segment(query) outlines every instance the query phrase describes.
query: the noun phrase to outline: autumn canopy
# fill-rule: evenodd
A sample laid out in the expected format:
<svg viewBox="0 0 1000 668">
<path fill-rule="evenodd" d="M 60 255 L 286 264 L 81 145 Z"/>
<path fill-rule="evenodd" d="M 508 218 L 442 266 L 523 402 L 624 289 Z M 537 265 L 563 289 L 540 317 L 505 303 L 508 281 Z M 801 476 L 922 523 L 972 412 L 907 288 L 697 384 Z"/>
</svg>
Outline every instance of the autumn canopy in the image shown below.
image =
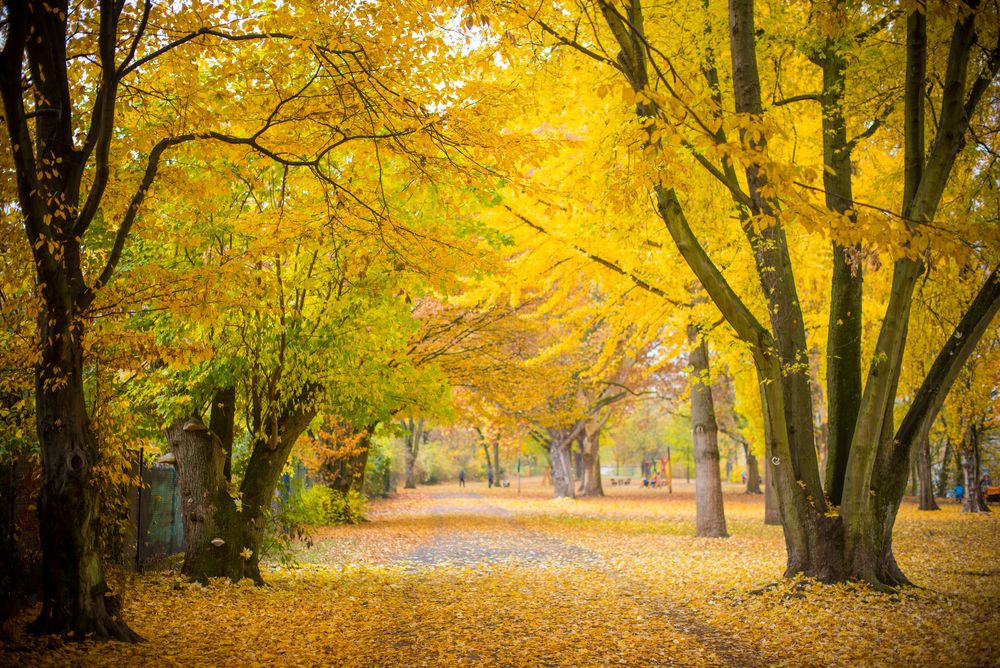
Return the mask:
<svg viewBox="0 0 1000 668">
<path fill-rule="evenodd" d="M 593 566 L 589 593 L 615 608 L 620 587 L 692 587 L 663 573 L 691 565 L 681 544 L 629 558 L 595 538 L 634 535 L 636 523 L 695 539 L 733 537 L 704 549 L 759 556 L 746 579 L 701 572 L 707 592 L 724 581 L 740 610 L 757 610 L 773 592 L 849 608 L 852 593 L 934 609 L 947 602 L 912 599 L 915 584 L 940 589 L 905 551 L 923 549 L 907 532 L 948 493 L 971 513 L 987 512 L 1000 459 L 1000 325 L 1000 4 L 970 0 L 913 3 L 759 0 L 521 2 L 392 0 L 168 3 L 136 0 L 8 1 L 0 13 L 0 189 L 0 437 L 4 616 L 31 614 L 33 633 L 90 639 L 151 640 L 150 619 L 131 610 L 174 598 L 163 567 L 245 602 L 247 581 L 295 591 L 302 583 L 284 569 L 320 544 L 359 547 L 316 563 L 490 564 L 537 553 L 557 564 L 545 577 Z M 706 653 L 683 661 L 743 665 L 750 660 L 710 629 L 733 620 L 710 612 L 709 599 L 666 602 L 645 614 L 687 632 Z M 169 477 L 178 531 L 155 575 L 136 576 L 150 525 L 152 473 Z M 949 511 L 934 531 L 1000 549 L 998 523 Z M 396 605 L 353 571 L 325 571 L 312 586 L 345 592 L 338 615 L 364 597 Z M 493 505 L 441 510 L 467 483 L 485 487 Z M 442 480 L 461 485 L 437 502 L 411 489 Z M 388 663 L 388 654 L 337 654 L 325 662 Z M 371 558 L 369 529 L 396 546 Z M 316 544 L 317 526 L 342 523 L 343 528 Z M 413 534 L 388 528 L 414 511 Z M 468 513 L 447 535 L 434 521 Z M 485 592 L 498 584 L 483 573 L 469 577 Z M 138 594 L 123 610 L 123 577 Z M 1000 594 L 995 569 L 984 591 Z"/>
</svg>

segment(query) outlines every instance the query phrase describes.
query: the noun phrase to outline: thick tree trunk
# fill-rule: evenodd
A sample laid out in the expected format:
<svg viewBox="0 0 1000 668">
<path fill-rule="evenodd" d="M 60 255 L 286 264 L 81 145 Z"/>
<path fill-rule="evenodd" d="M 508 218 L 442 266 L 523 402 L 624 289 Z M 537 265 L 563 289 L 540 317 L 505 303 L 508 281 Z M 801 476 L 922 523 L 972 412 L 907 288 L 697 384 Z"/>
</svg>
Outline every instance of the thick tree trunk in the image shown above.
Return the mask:
<svg viewBox="0 0 1000 668">
<path fill-rule="evenodd" d="M 207 429 L 198 417 L 175 420 L 166 431 L 168 446 L 176 459 L 181 500 L 185 546 L 185 556 L 182 573 L 198 581 L 204 582 L 213 577 L 227 577 L 237 582 L 243 575 L 243 565 L 239 555 L 242 549 L 242 523 L 235 501 L 230 494 L 225 472 L 227 456 L 219 439 Z"/>
<path fill-rule="evenodd" d="M 711 393 L 709 359 L 707 345 L 697 327 L 690 325 L 687 330 L 692 349 L 689 356 L 692 368 L 691 403 L 691 418 L 693 433 L 693 456 L 695 461 L 696 535 L 700 537 L 728 537 L 724 512 L 720 475 L 720 459 L 717 440 L 717 428 L 713 398 Z"/>
<path fill-rule="evenodd" d="M 305 395 L 282 410 L 276 419 L 267 421 L 275 426 L 265 432 L 264 437 L 253 440 L 251 453 L 240 489 L 242 529 L 242 547 L 248 551 L 238 555 L 242 564 L 243 576 L 253 579 L 258 585 L 263 583 L 259 567 L 264 531 L 277 483 L 294 445 L 317 413 Z M 237 565 L 231 565 L 228 569 L 235 569 Z"/>
<path fill-rule="evenodd" d="M 774 344 L 781 361 L 780 388 L 783 394 L 780 408 L 784 413 L 784 439 L 788 441 L 791 472 L 794 479 L 804 484 L 806 493 L 819 512 L 825 511 L 824 491 L 820 479 L 814 439 L 812 393 L 809 377 L 809 361 L 803 319 L 784 228 L 777 220 L 758 233 L 752 225 L 745 225 L 744 229 L 753 251 L 759 280 L 767 301 Z M 737 112 L 758 116 L 762 114 L 761 91 L 755 48 L 754 9 L 753 0 L 730 0 L 730 41 L 733 75 L 735 104 Z M 755 217 L 777 215 L 772 202 L 762 194 L 769 186 L 758 164 L 749 164 L 745 170 L 750 199 L 750 210 Z M 755 142 L 741 132 L 741 138 L 753 148 L 763 151 L 766 147 L 764 137 Z"/>
<path fill-rule="evenodd" d="M 827 373 L 828 423 L 825 468 L 825 488 L 833 505 L 840 505 L 849 450 L 860 405 L 862 381 L 861 352 L 863 271 L 860 245 L 847 247 L 835 242 L 832 249 L 833 265 L 827 346 Z M 851 148 L 848 139 L 843 106 L 846 89 L 846 60 L 839 37 L 828 37 L 818 60 L 823 72 L 822 116 L 823 132 L 825 205 L 831 211 L 846 215 L 852 222 L 856 220 L 853 197 Z M 836 1 L 830 9 L 843 16 L 844 10 L 842 3 Z"/>
<path fill-rule="evenodd" d="M 928 511 L 939 510 L 934 494 L 930 462 L 929 443 L 929 439 L 925 435 L 917 445 L 916 459 L 917 463 L 919 483 L 919 509 Z"/>
<path fill-rule="evenodd" d="M 42 484 L 38 508 L 42 550 L 42 611 L 31 627 L 37 633 L 74 633 L 75 638 L 91 637 L 132 641 L 141 640 L 120 618 L 121 607 L 119 598 L 111 593 L 105 579 L 98 534 L 99 493 L 93 470 L 100 462 L 98 443 L 90 429 L 83 384 L 83 325 L 70 303 L 69 289 L 63 276 L 46 273 L 40 266 L 38 280 L 44 303 L 38 319 L 41 353 L 36 372 L 36 422 L 42 462 Z M 66 249 L 67 262 L 80 260 L 76 244 Z"/>
<path fill-rule="evenodd" d="M 552 436 L 549 445 L 550 456 L 552 464 L 552 478 L 555 498 L 575 498 L 572 467 L 570 459 L 570 445 L 572 441 L 560 430 L 550 430 Z"/>
<path fill-rule="evenodd" d="M 600 435 L 604 422 L 603 420 L 589 419 L 584 428 L 583 438 L 584 452 L 583 456 L 584 462 L 584 474 L 580 490 L 581 496 L 604 496 L 601 477 L 599 452 L 600 440 Z"/>
</svg>

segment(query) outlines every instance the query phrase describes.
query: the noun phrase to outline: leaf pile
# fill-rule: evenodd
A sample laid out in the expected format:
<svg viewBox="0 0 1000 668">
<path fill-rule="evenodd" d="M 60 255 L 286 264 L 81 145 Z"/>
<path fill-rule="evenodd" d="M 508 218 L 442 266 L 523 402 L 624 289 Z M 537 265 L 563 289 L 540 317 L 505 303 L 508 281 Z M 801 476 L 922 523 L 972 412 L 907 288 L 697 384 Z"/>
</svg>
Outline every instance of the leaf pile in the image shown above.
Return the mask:
<svg viewBox="0 0 1000 668">
<path fill-rule="evenodd" d="M 26 636 L 22 630 L 30 612 L 8 624 L 9 639 L 0 643 L 0 665 L 241 665 L 433 666 L 780 665 L 988 665 L 1000 652 L 1000 616 L 995 612 L 1000 582 L 994 551 L 1000 540 L 1000 517 L 961 515 L 953 505 L 938 513 L 920 513 L 909 507 L 902 508 L 895 540 L 901 568 L 923 588 L 903 590 L 896 595 L 879 594 L 857 584 L 829 586 L 806 580 L 779 580 L 785 557 L 780 528 L 762 525 L 762 498 L 727 494 L 731 539 L 693 538 L 694 495 L 684 484 L 673 494 L 614 489 L 603 499 L 554 502 L 545 498 L 546 490 L 533 484 L 519 497 L 509 488 L 465 495 L 450 487 L 410 493 L 373 505 L 370 523 L 322 529 L 313 547 L 301 546 L 299 568 L 271 568 L 264 588 L 218 580 L 207 587 L 189 583 L 173 572 L 121 577 L 129 622 L 148 642 L 139 645 L 103 644 Z"/>
</svg>

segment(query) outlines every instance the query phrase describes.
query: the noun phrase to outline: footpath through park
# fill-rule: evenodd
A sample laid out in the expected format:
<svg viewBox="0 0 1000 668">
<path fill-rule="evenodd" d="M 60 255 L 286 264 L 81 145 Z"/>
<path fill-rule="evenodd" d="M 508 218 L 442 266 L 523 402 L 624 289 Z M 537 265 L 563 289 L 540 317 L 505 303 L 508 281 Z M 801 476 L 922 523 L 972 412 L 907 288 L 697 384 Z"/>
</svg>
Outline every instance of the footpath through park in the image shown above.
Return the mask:
<svg viewBox="0 0 1000 668">
<path fill-rule="evenodd" d="M 425 500 L 415 512 L 425 514 L 432 528 L 420 544 L 390 559 L 418 579 L 425 575 L 435 579 L 449 572 L 465 577 L 456 581 L 453 596 L 483 601 L 480 624 L 507 626 L 506 640 L 484 657 L 474 651 L 467 657 L 475 664 L 479 658 L 489 665 L 530 665 L 518 645 L 531 645 L 546 624 L 539 625 L 540 620 L 557 622 L 549 633 L 585 637 L 575 649 L 570 642 L 565 655 L 535 655 L 536 665 L 700 665 L 752 667 L 760 663 L 733 635 L 698 620 L 697 614 L 671 598 L 670 592 L 651 592 L 624 572 L 619 564 L 594 551 L 520 522 L 515 514 L 476 493 L 433 490 L 421 492 Z M 394 632 L 397 644 L 420 651 L 421 633 L 408 635 L 403 628 Z M 496 592 L 493 574 L 501 574 L 506 580 L 507 592 Z M 590 627 L 606 635 L 597 639 L 582 631 Z M 503 602 L 514 600 L 523 608 L 514 612 Z M 514 619 L 524 620 L 524 624 L 512 624 Z"/>
</svg>

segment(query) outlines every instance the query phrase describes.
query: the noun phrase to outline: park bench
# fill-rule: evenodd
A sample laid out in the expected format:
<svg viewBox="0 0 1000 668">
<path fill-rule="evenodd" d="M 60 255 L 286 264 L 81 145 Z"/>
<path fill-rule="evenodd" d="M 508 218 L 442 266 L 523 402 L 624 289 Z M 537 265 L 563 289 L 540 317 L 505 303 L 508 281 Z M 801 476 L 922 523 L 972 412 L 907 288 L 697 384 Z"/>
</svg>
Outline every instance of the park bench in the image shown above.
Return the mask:
<svg viewBox="0 0 1000 668">
<path fill-rule="evenodd" d="M 1000 486 L 990 486 L 985 488 L 984 493 L 984 500 L 987 502 L 1000 502 Z"/>
<path fill-rule="evenodd" d="M 631 481 L 631 478 L 616 478 L 612 477 L 614 478 L 610 478 L 612 486 L 621 485 L 629 485 Z"/>
</svg>

